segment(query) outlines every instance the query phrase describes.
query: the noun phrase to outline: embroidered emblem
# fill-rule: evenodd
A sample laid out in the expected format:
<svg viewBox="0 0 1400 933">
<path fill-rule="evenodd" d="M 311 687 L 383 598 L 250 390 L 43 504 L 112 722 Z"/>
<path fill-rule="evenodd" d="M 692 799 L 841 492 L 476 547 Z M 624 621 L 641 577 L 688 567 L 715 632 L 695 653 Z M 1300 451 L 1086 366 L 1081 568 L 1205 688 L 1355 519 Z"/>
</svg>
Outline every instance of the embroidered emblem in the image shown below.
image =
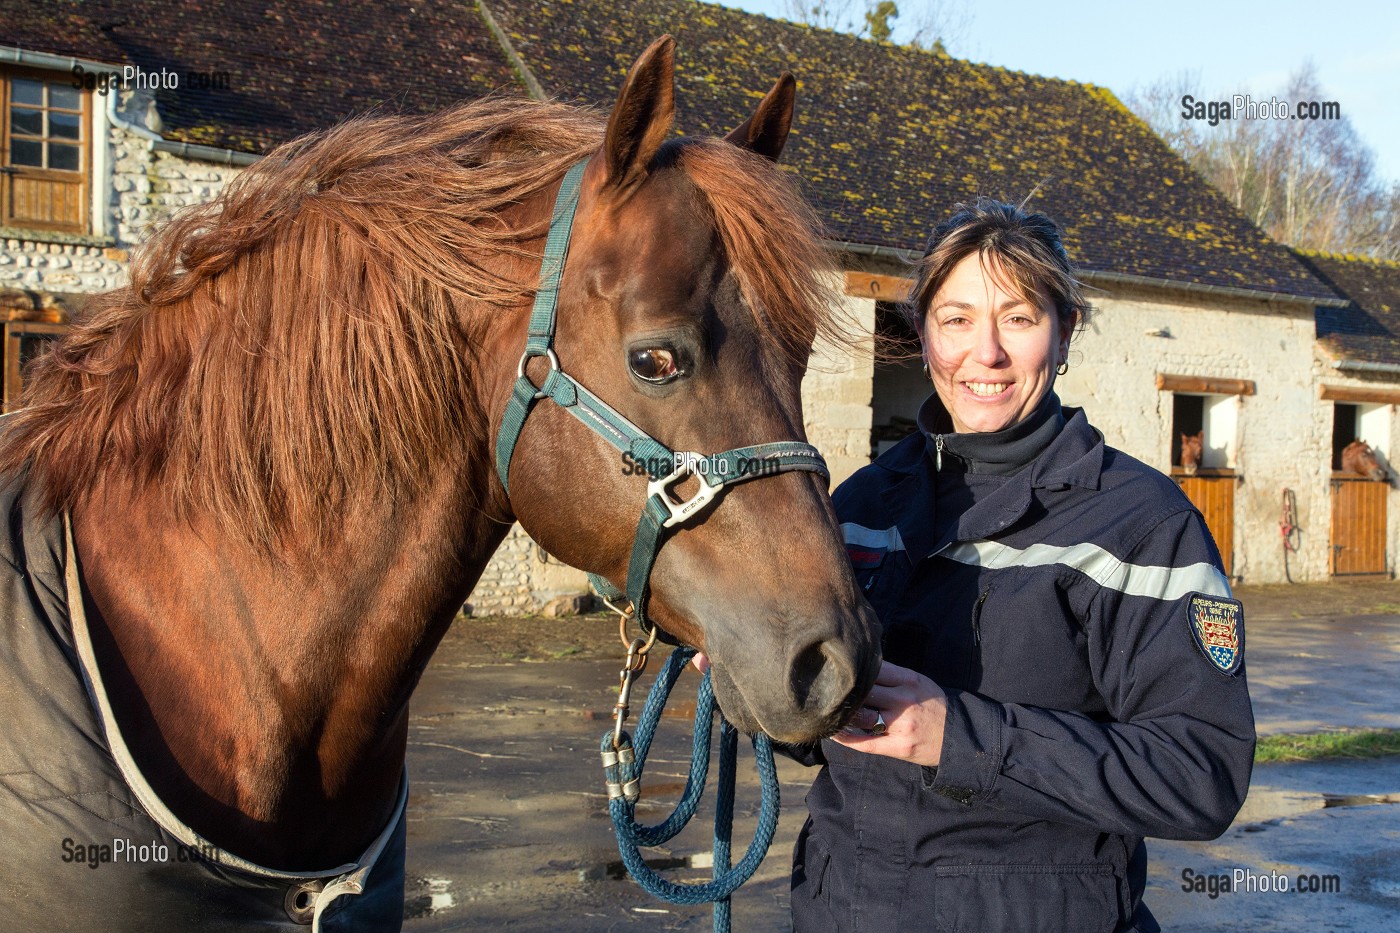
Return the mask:
<svg viewBox="0 0 1400 933">
<path fill-rule="evenodd" d="M 1232 674 L 1239 668 L 1243 654 L 1242 605 L 1234 600 L 1196 594 L 1191 597 L 1188 609 L 1193 636 L 1208 660 L 1219 670 L 1226 674 Z"/>
</svg>

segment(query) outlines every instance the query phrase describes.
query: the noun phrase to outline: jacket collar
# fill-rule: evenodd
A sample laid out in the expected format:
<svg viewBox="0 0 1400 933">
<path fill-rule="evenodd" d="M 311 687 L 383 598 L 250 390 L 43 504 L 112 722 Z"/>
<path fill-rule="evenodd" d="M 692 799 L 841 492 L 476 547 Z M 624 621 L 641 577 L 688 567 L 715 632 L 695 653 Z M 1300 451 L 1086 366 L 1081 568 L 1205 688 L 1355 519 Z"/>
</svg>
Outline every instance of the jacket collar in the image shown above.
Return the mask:
<svg viewBox="0 0 1400 933">
<path fill-rule="evenodd" d="M 957 541 L 978 540 L 995 536 L 1016 524 L 1025 515 L 1037 493 L 1042 501 L 1067 492 L 1072 487 L 1097 491 L 1103 466 L 1104 442 L 1102 435 L 1090 425 L 1082 409 L 1064 407 L 1065 426 L 1034 462 L 970 509 L 959 519 L 952 537 L 940 542 L 932 540 L 933 515 L 936 504 L 936 475 L 933 459 L 925 454 L 925 438 L 919 434 L 908 439 L 883 458 L 881 465 L 897 475 L 897 479 L 885 488 L 880 498 L 887 515 L 897 524 L 911 560 L 917 561 Z"/>
</svg>

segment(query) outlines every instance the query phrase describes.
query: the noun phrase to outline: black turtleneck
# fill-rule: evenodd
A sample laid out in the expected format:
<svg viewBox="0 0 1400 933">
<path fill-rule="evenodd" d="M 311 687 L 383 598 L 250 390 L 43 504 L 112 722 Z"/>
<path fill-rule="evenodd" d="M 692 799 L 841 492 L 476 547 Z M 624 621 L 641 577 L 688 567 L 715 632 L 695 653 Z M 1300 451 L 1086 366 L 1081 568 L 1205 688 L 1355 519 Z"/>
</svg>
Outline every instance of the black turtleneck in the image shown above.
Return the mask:
<svg viewBox="0 0 1400 933">
<path fill-rule="evenodd" d="M 942 546 L 959 518 L 978 501 L 996 489 L 1035 460 L 1061 432 L 1065 423 L 1060 401 L 1052 390 L 1025 419 L 1001 431 L 981 433 L 955 433 L 951 418 L 936 393 L 927 399 L 918 413 L 918 426 L 925 435 L 927 454 L 935 468 L 936 501 L 933 518 L 934 539 Z"/>
<path fill-rule="evenodd" d="M 940 470 L 951 466 L 967 473 L 1006 476 L 1013 475 L 1032 462 L 1062 430 L 1065 422 L 1058 396 L 1051 390 L 1025 419 L 1001 431 L 982 433 L 955 433 L 951 417 L 935 392 L 921 406 L 917 419 L 919 428 L 925 433 L 928 452 Z"/>
</svg>

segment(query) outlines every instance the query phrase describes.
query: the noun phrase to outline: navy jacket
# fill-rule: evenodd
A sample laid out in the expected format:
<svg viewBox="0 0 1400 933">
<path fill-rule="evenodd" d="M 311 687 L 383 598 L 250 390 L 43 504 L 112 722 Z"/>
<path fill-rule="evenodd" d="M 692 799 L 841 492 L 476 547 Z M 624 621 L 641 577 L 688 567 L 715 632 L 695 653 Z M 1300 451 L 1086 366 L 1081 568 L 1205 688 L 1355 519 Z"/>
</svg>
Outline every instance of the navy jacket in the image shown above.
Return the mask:
<svg viewBox="0 0 1400 933">
<path fill-rule="evenodd" d="M 825 764 L 808 796 L 810 816 L 795 850 L 792 908 L 797 933 L 836 931 L 1158 930 L 1142 901 L 1146 869 L 1145 836 L 1208 840 L 1225 832 L 1245 798 L 1253 760 L 1254 726 L 1242 662 L 1244 621 L 1202 517 L 1169 478 L 1105 444 L 1080 410 L 1065 409 L 1066 425 L 1035 460 L 965 512 L 940 542 L 932 539 L 936 466 L 916 433 L 843 484 L 833 496 L 858 580 L 883 622 L 885 658 L 928 675 L 948 693 L 948 717 L 940 767 L 926 768 L 824 742 L 816 758 Z"/>
</svg>

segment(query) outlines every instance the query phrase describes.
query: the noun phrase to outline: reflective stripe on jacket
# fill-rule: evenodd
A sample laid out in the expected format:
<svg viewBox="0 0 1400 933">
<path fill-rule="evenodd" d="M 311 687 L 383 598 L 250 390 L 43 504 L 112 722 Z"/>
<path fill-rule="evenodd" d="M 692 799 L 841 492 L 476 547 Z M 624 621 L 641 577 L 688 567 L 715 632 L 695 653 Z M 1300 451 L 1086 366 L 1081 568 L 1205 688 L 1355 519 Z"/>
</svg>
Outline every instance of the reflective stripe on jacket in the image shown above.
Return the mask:
<svg viewBox="0 0 1400 933">
<path fill-rule="evenodd" d="M 1066 426 L 1036 460 L 967 510 L 943 541 L 932 541 L 935 473 L 922 434 L 909 438 L 838 488 L 834 498 L 857 577 L 883 622 L 885 658 L 928 675 L 948 693 L 948 716 L 940 766 L 934 770 L 824 742 L 816 758 L 826 763 L 808 796 L 810 815 L 795 852 L 792 906 L 797 933 L 836 931 L 1158 930 L 1142 901 L 1146 870 L 1145 836 L 1204 840 L 1224 833 L 1244 800 L 1253 762 L 1254 726 L 1243 667 L 1229 661 L 1243 651 L 1243 620 L 1202 517 L 1169 478 L 1105 444 L 1080 410 L 1066 408 Z M 1200 617 L 1215 626 L 1194 634 Z"/>
</svg>

